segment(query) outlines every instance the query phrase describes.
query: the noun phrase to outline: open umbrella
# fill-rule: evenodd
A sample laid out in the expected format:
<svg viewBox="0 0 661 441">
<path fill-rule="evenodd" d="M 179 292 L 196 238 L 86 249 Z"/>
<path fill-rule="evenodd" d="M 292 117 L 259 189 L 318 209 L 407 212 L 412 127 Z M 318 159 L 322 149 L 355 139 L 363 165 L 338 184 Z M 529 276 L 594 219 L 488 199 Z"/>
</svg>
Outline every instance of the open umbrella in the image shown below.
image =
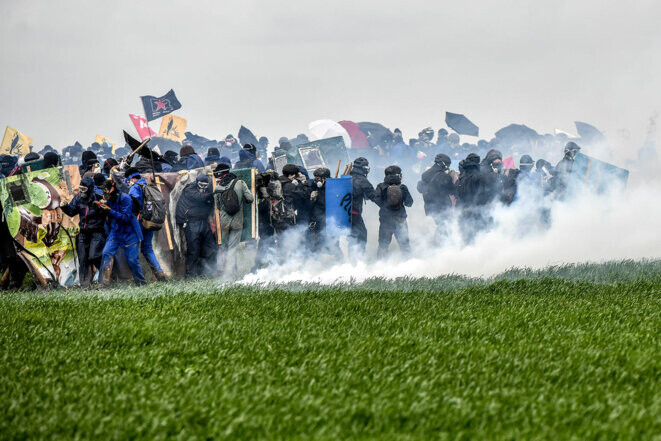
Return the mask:
<svg viewBox="0 0 661 441">
<path fill-rule="evenodd" d="M 575 121 L 575 125 L 578 133 L 580 137 L 584 140 L 594 142 L 598 142 L 605 141 L 605 138 L 602 132 L 595 127 L 585 122 Z"/>
<path fill-rule="evenodd" d="M 459 134 L 467 135 L 472 136 L 479 136 L 479 128 L 466 117 L 465 115 L 448 112 L 446 112 L 445 123 L 452 129 Z"/>
<path fill-rule="evenodd" d="M 365 135 L 368 141 L 370 146 L 373 147 L 381 144 L 384 137 L 392 137 L 393 135 L 392 131 L 381 124 L 377 123 L 369 122 L 359 122 L 358 124 L 360 129 Z"/>
<path fill-rule="evenodd" d="M 317 120 L 310 123 L 308 127 L 309 132 L 317 139 L 325 139 L 340 136 L 342 136 L 346 147 L 351 149 L 352 141 L 350 135 L 340 124 L 331 120 Z"/>
<path fill-rule="evenodd" d="M 338 122 L 339 126 L 340 125 L 346 130 L 351 138 L 351 148 L 356 149 L 369 148 L 369 144 L 368 140 L 365 135 L 361 130 L 358 124 L 352 121 L 345 121 L 347 120 Z"/>
<path fill-rule="evenodd" d="M 259 145 L 258 140 L 254 134 L 247 128 L 242 125 L 239 130 L 238 135 L 239 141 L 242 146 L 247 144 L 251 144 L 256 147 Z"/>
</svg>

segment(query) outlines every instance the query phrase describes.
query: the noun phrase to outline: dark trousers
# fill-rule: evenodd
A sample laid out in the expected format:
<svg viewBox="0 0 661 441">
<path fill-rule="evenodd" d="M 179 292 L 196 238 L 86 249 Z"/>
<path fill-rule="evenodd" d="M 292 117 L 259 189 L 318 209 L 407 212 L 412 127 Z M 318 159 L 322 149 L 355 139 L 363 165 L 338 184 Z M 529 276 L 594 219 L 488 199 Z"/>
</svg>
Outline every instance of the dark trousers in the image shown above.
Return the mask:
<svg viewBox="0 0 661 441">
<path fill-rule="evenodd" d="M 406 253 L 410 252 L 409 236 L 407 223 L 405 218 L 381 218 L 380 220 L 377 258 L 386 257 L 393 235 L 396 239 L 402 252 Z"/>
<path fill-rule="evenodd" d="M 78 234 L 77 241 L 77 252 L 79 263 L 79 281 L 82 287 L 89 286 L 91 277 L 90 270 L 92 266 L 100 268 L 103 250 L 105 243 L 105 235 L 101 232 L 90 232 L 82 231 Z"/>
<path fill-rule="evenodd" d="M 367 242 L 368 234 L 362 215 L 358 214 L 351 214 L 351 222 L 350 241 L 353 249 L 364 254 Z"/>
<path fill-rule="evenodd" d="M 212 277 L 214 272 L 216 257 L 218 248 L 215 237 L 207 220 L 201 220 L 197 221 L 188 221 L 184 229 L 187 243 L 186 268 L 186 277 L 196 277 L 202 275 Z"/>
</svg>

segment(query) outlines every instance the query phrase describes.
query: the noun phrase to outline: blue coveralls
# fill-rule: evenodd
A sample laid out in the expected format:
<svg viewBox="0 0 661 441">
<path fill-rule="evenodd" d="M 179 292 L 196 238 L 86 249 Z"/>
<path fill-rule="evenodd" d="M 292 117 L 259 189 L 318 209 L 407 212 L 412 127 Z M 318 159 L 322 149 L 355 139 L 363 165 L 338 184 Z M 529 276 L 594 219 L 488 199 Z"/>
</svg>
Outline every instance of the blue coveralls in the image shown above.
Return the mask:
<svg viewBox="0 0 661 441">
<path fill-rule="evenodd" d="M 109 227 L 109 234 L 103 249 L 101 267 L 101 273 L 106 283 L 110 281 L 111 262 L 119 247 L 124 249 L 128 264 L 130 268 L 136 283 L 143 285 L 146 283 L 139 261 L 139 248 L 142 237 L 141 228 L 136 217 L 133 213 L 133 202 L 131 197 L 120 192 L 117 198 L 114 202 L 108 202 L 108 206 L 110 207 L 108 219 Z"/>
<path fill-rule="evenodd" d="M 152 243 L 153 241 L 154 231 L 147 230 L 140 224 L 141 233 L 143 237 L 140 249 L 143 255 L 152 269 L 153 273 L 159 273 L 163 272 L 154 252 Z M 144 178 L 142 178 L 130 187 L 128 194 L 137 200 L 140 206 L 140 210 L 143 207 L 144 201 L 142 186 L 147 184 Z"/>
</svg>

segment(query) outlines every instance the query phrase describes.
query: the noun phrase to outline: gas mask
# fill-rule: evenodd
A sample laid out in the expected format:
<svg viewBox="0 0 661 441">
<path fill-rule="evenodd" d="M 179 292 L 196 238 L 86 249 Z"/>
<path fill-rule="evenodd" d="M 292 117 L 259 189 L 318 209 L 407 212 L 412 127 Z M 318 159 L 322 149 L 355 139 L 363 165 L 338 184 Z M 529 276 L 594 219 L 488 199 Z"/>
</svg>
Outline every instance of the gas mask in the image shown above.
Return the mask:
<svg viewBox="0 0 661 441">
<path fill-rule="evenodd" d="M 319 180 L 315 182 L 317 183 L 316 184 L 317 188 L 322 188 L 324 184 L 324 180 Z"/>
<path fill-rule="evenodd" d="M 79 194 L 82 199 L 87 199 L 89 196 L 89 188 L 82 185 L 80 185 L 79 188 Z"/>
<path fill-rule="evenodd" d="M 206 192 L 207 188 L 208 188 L 209 184 L 210 183 L 206 182 L 199 181 L 197 184 L 198 188 L 200 192 Z"/>
<path fill-rule="evenodd" d="M 495 162 L 492 162 L 491 166 L 494 173 L 500 173 L 502 169 L 503 165 L 502 162 L 498 161 L 493 161 Z"/>
</svg>

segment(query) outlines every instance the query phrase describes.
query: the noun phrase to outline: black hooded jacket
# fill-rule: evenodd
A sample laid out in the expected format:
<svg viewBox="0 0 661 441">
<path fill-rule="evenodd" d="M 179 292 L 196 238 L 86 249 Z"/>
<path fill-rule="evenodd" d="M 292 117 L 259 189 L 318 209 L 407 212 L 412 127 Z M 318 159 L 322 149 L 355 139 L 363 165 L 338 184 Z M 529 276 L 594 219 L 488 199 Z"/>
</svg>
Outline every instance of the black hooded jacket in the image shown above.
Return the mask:
<svg viewBox="0 0 661 441">
<path fill-rule="evenodd" d="M 358 170 L 352 170 L 350 174 L 352 178 L 353 195 L 352 198 L 352 215 L 361 215 L 363 210 L 363 206 L 366 202 L 368 200 L 375 202 L 376 193 L 374 187 L 368 180 L 365 174 Z"/>
<path fill-rule="evenodd" d="M 179 226 L 190 221 L 203 221 L 208 219 L 213 210 L 213 196 L 210 185 L 203 193 L 198 187 L 196 181 L 186 185 L 177 204 L 176 213 L 176 222 Z"/>
<path fill-rule="evenodd" d="M 285 206 L 286 207 L 297 211 L 297 224 L 307 224 L 310 218 L 309 213 L 310 187 L 306 184 L 300 182 L 296 185 L 287 177 L 283 175 L 278 178 L 280 180 L 282 187 L 282 193 Z"/>
<path fill-rule="evenodd" d="M 107 217 L 107 212 L 97 206 L 95 203 L 101 200 L 101 196 L 95 193 L 95 187 L 93 178 L 88 177 L 81 180 L 81 185 L 88 187 L 87 197 L 83 199 L 80 193 L 76 194 L 69 204 L 61 206 L 62 211 L 69 217 L 79 216 L 79 225 L 81 232 L 105 232 L 105 225 Z"/>
<path fill-rule="evenodd" d="M 425 212 L 428 215 L 440 212 L 452 208 L 452 203 L 450 196 L 455 195 L 455 186 L 451 174 L 445 173 L 445 169 L 438 164 L 434 164 L 433 166 L 422 174 L 419 189 L 423 196 Z"/>
</svg>

